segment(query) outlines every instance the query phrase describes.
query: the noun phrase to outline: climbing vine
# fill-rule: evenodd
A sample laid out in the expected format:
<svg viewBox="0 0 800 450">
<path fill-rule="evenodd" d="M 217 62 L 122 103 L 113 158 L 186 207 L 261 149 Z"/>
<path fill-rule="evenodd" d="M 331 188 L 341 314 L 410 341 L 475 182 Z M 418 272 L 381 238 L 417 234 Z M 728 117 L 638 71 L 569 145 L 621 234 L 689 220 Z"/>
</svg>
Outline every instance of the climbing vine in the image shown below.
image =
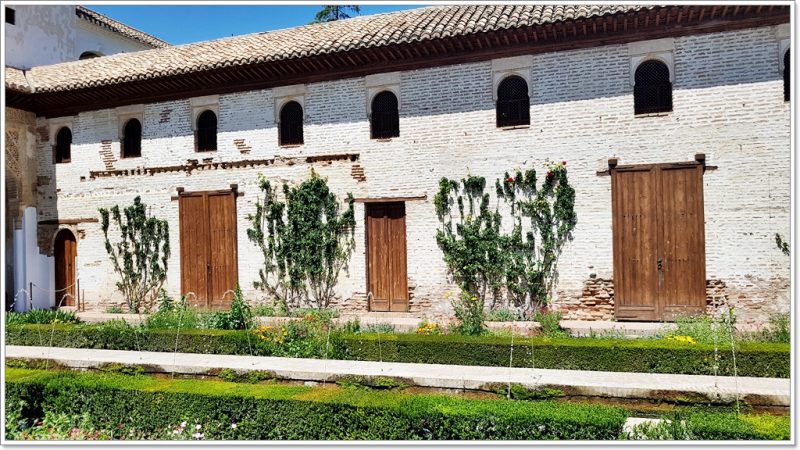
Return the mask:
<svg viewBox="0 0 800 450">
<path fill-rule="evenodd" d="M 352 194 L 347 194 L 346 207 L 343 212 L 336 197 L 329 189 L 326 181 L 312 170 L 311 177 L 297 186 L 291 188 L 286 184 L 282 185 L 283 200 L 279 200 L 277 189 L 263 176 L 259 176 L 259 187 L 263 194 L 263 200 L 257 203 L 255 214 L 248 216 L 251 226 L 247 231 L 248 239 L 259 247 L 264 257 L 264 265 L 259 271 L 259 279 L 254 286 L 265 291 L 287 310 L 305 304 L 321 309 L 329 305 L 334 296 L 334 289 L 340 273 L 346 266 L 354 247 L 354 234 L 355 221 Z"/>
<path fill-rule="evenodd" d="M 116 285 L 125 298 L 129 312 L 148 311 L 154 306 L 167 275 L 167 262 L 170 255 L 169 234 L 167 221 L 149 215 L 145 204 L 141 203 L 141 198 L 136 196 L 132 205 L 121 210 L 117 204 L 110 209 L 100 208 L 101 226 L 104 236 L 106 249 L 112 262 L 113 268 L 120 278 Z M 120 234 L 120 239 L 113 244 L 108 236 L 112 219 Z"/>
<path fill-rule="evenodd" d="M 458 182 L 442 177 L 434 202 L 441 225 L 436 234 L 437 242 L 443 252 L 444 260 L 453 279 L 470 299 L 475 296 L 481 308 L 491 296 L 491 307 L 504 303 L 529 311 L 548 302 L 557 276 L 557 264 L 564 245 L 571 238 L 577 219 L 574 208 L 575 192 L 568 180 L 565 161 L 560 163 L 548 163 L 546 176 L 541 185 L 537 186 L 537 175 L 535 169 L 519 170 L 513 176 L 507 172 L 503 179 L 496 180 L 495 186 L 498 203 L 494 209 L 490 209 L 490 196 L 485 192 L 486 184 L 484 177 L 469 176 Z M 502 202 L 511 226 L 504 228 L 500 206 Z"/>
</svg>

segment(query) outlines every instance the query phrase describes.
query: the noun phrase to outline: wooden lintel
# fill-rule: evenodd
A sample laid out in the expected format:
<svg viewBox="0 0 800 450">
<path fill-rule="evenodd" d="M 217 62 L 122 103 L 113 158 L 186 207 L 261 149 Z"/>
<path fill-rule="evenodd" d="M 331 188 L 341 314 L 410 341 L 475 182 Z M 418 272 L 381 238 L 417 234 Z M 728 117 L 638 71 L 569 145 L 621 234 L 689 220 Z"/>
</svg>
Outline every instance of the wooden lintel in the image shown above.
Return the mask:
<svg viewBox="0 0 800 450">
<path fill-rule="evenodd" d="M 41 220 L 37 223 L 40 225 L 76 225 L 82 223 L 98 223 L 100 219 L 96 218 L 78 218 L 74 219 L 53 219 Z"/>
<path fill-rule="evenodd" d="M 375 197 L 359 198 L 355 198 L 354 201 L 358 203 L 379 203 L 396 202 L 419 201 L 423 201 L 427 199 L 427 195 L 422 195 L 420 196 L 396 197 Z"/>
</svg>

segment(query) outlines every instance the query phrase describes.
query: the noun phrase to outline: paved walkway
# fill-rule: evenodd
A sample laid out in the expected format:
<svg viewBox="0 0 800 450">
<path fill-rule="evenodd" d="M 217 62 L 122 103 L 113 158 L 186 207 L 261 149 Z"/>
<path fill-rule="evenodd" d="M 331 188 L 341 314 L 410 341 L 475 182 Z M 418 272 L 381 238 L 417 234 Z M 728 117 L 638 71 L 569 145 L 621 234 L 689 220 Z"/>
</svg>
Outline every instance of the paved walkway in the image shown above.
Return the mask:
<svg viewBox="0 0 800 450">
<path fill-rule="evenodd" d="M 149 352 L 17 346 L 8 345 L 6 349 L 6 358 L 33 358 L 48 359 L 69 367 L 80 368 L 96 367 L 106 363 L 145 365 L 165 373 L 206 374 L 209 369 L 226 368 L 243 371 L 254 370 L 272 371 L 278 378 L 293 380 L 318 381 L 330 381 L 336 376 L 388 376 L 409 380 L 411 384 L 424 387 L 473 390 L 486 389 L 489 384 L 519 383 L 529 387 L 546 386 L 563 390 L 569 394 L 600 397 L 651 399 L 657 400 L 682 397 L 734 401 L 737 396 L 753 405 L 774 406 L 790 406 L 790 380 L 776 378 L 734 377 L 560 370 L 382 362 L 332 360 L 181 353 Z"/>
</svg>

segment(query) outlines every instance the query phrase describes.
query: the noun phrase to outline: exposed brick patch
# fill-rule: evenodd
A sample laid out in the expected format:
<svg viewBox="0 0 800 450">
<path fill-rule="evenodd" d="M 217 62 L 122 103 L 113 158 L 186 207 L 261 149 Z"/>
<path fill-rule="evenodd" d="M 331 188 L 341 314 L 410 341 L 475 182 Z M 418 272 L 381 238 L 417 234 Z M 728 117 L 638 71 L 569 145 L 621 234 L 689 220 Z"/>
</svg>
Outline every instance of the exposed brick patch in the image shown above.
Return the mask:
<svg viewBox="0 0 800 450">
<path fill-rule="evenodd" d="M 253 148 L 245 143 L 245 139 L 234 139 L 233 142 L 236 147 L 239 151 L 240 153 L 245 154 L 249 154 L 252 149 Z"/>
<path fill-rule="evenodd" d="M 117 160 L 114 156 L 111 146 L 112 140 L 102 140 L 101 142 L 100 155 L 106 169 L 107 170 L 114 170 L 114 164 Z"/>
<path fill-rule="evenodd" d="M 46 176 L 37 176 L 36 185 L 39 186 L 46 186 L 50 184 L 51 178 L 52 177 Z"/>
<path fill-rule="evenodd" d="M 612 279 L 596 278 L 592 278 L 584 281 L 582 290 L 579 296 L 572 301 L 557 304 L 558 310 L 562 312 L 564 319 L 571 320 L 614 320 L 614 288 Z"/>
<path fill-rule="evenodd" d="M 368 312 L 368 303 L 366 293 L 354 293 L 350 298 L 344 299 L 336 297 L 330 302 L 330 307 L 337 309 L 341 313 L 364 312 Z"/>
<path fill-rule="evenodd" d="M 165 123 L 169 123 L 170 121 L 171 116 L 170 116 L 173 109 L 171 108 L 164 108 L 159 114 L 160 118 L 158 122 L 163 124 Z"/>
<path fill-rule="evenodd" d="M 364 170 L 362 166 L 358 164 L 354 164 L 352 167 L 351 171 L 351 175 L 356 181 L 361 182 L 366 182 L 367 180 Z"/>
<path fill-rule="evenodd" d="M 728 297 L 726 288 L 726 284 L 723 280 L 715 279 L 709 279 L 706 283 L 706 299 L 707 301 L 706 314 L 712 314 L 721 306 L 728 304 Z"/>
<path fill-rule="evenodd" d="M 40 253 L 49 256 L 53 256 L 53 245 L 52 245 L 54 236 L 59 227 L 59 224 L 39 224 L 37 227 L 37 242 Z"/>
</svg>

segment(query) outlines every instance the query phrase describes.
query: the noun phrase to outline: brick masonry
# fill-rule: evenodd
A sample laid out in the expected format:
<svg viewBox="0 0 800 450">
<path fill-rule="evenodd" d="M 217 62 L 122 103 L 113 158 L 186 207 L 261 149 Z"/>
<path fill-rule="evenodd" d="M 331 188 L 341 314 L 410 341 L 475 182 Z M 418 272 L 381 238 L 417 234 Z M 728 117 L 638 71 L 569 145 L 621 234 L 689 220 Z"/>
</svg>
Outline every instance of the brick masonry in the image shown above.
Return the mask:
<svg viewBox="0 0 800 450">
<path fill-rule="evenodd" d="M 692 161 L 694 153 L 706 153 L 707 163 L 719 168 L 704 175 L 707 277 L 722 282 L 727 301 L 737 306 L 742 320 L 761 320 L 772 312 L 789 310 L 789 259 L 774 246 L 774 233 L 790 236 L 790 104 L 783 101 L 779 46 L 774 27 L 675 38 L 674 45 L 675 75 L 672 114 L 634 117 L 628 46 L 619 45 L 531 55 L 531 127 L 507 130 L 495 128 L 491 61 L 403 72 L 400 77 L 401 105 L 400 136 L 389 140 L 371 140 L 367 118 L 365 79 L 353 78 L 306 85 L 304 146 L 280 148 L 271 89 L 219 95 L 219 150 L 199 157 L 194 150 L 190 99 L 144 105 L 142 157 L 119 159 L 119 122 L 113 110 L 88 111 L 72 118 L 74 140 L 71 164 L 52 165 L 50 144 L 40 138 L 38 176 L 47 182 L 37 187 L 40 220 L 97 216 L 97 208 L 127 203 L 141 194 L 155 215 L 169 220 L 172 250 L 167 288 L 175 296 L 180 290 L 179 230 L 176 191 L 225 189 L 236 183 L 243 195 L 237 199 L 239 278 L 248 297 L 263 302 L 263 294 L 252 288 L 262 256 L 246 238 L 247 218 L 259 197 L 256 178 L 260 172 L 275 182 L 298 183 L 315 168 L 341 197 L 351 191 L 356 198 L 412 197 L 422 199 L 406 202 L 408 272 L 412 311 L 439 315 L 451 311 L 445 292 L 454 291 L 434 238 L 438 224 L 432 202 L 440 177 L 461 178 L 468 173 L 483 175 L 491 182 L 507 170 L 532 167 L 540 171 L 547 160 L 567 160 L 571 179 L 576 189 L 577 226 L 561 257 L 555 307 L 562 307 L 569 317 L 609 318 L 613 315 L 611 207 L 610 177 L 596 175 L 613 156 L 622 164 Z M 78 245 L 78 273 L 88 306 L 119 301 L 98 224 L 88 223 Z M 359 161 L 306 162 L 258 167 L 138 174 L 138 168 L 185 165 L 189 159 L 211 158 L 213 162 L 318 156 L 344 153 L 358 153 Z M 363 204 L 357 204 L 356 249 L 336 291 L 342 307 L 364 310 L 366 304 L 365 279 L 366 267 Z M 116 170 L 130 170 L 129 175 L 89 178 L 89 172 L 106 170 L 103 142 L 109 140 Z M 46 139 L 49 119 L 36 118 L 36 131 Z"/>
</svg>

